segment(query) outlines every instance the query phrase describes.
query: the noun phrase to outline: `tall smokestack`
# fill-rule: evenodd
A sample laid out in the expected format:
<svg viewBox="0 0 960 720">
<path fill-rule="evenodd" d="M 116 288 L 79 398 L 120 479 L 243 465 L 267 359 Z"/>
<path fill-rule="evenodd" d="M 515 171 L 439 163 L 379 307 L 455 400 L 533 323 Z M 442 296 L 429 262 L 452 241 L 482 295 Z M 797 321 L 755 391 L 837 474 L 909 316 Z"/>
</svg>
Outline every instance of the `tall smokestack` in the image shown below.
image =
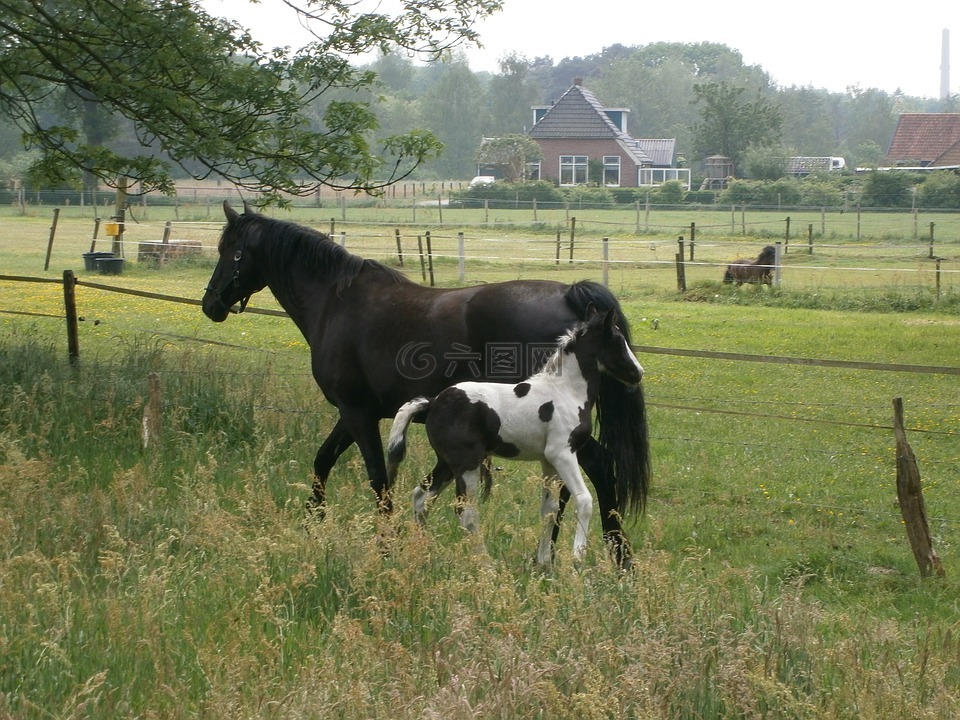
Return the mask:
<svg viewBox="0 0 960 720">
<path fill-rule="evenodd" d="M 945 100 L 949 98 L 950 94 L 949 67 L 949 29 L 943 29 L 942 34 L 942 49 L 941 72 L 940 95 L 940 100 Z"/>
</svg>

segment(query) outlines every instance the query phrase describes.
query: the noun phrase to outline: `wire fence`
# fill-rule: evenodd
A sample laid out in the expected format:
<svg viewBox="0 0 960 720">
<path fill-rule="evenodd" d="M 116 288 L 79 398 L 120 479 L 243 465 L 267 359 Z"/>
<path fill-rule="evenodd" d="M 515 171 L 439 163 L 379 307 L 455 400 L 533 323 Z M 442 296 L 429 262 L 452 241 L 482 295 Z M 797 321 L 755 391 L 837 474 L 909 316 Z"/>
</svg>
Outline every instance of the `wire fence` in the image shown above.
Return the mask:
<svg viewBox="0 0 960 720">
<path fill-rule="evenodd" d="M 485 224 L 461 227 L 413 226 L 382 222 L 307 219 L 306 223 L 325 232 L 337 242 L 360 255 L 402 267 L 411 275 L 431 284 L 467 283 L 556 273 L 599 279 L 623 290 L 645 284 L 668 287 L 676 282 L 678 263 L 683 262 L 686 284 L 720 281 L 729 262 L 755 256 L 765 243 L 777 243 L 782 249 L 776 284 L 795 289 L 847 288 L 857 285 L 928 289 L 938 294 L 960 291 L 960 214 L 949 221 L 957 226 L 956 239 L 944 239 L 942 232 L 920 239 L 898 237 L 869 241 L 818 237 L 790 238 L 787 218 L 760 224 L 780 229 L 766 237 L 709 235 L 701 222 L 670 226 L 670 233 L 650 237 L 641 232 L 604 235 L 603 221 L 572 216 L 553 231 L 519 237 L 515 227 L 491 227 Z M 214 259 L 222 222 L 191 221 L 127 222 L 120 237 L 99 236 L 100 221 L 89 224 L 91 238 L 82 245 L 84 251 L 110 251 L 130 264 L 186 257 Z"/>
<path fill-rule="evenodd" d="M 814 451 L 835 463 L 841 460 L 849 466 L 862 465 L 858 473 L 869 474 L 871 468 L 887 456 L 892 425 L 883 422 L 844 419 L 852 415 L 876 413 L 877 407 L 855 408 L 849 405 L 820 401 L 791 402 L 749 399 L 737 387 L 713 388 L 700 386 L 694 394 L 666 388 L 658 395 L 648 396 L 650 409 L 681 419 L 680 426 L 695 416 L 700 423 L 711 417 L 722 423 L 732 419 L 767 426 L 831 428 L 840 435 L 831 435 L 841 445 L 820 448 Z M 672 356 L 681 360 L 779 365 L 799 371 L 816 368 L 869 374 L 888 373 L 935 377 L 934 383 L 941 385 L 949 378 L 960 376 L 960 367 L 867 362 L 826 358 L 802 358 L 636 345 L 633 349 L 642 357 L 648 355 Z M 695 447 L 716 444 L 728 453 L 773 456 L 796 451 L 788 431 L 773 433 L 779 441 L 738 440 L 730 439 L 719 441 L 687 435 L 678 427 L 672 434 L 653 435 L 654 442 Z M 911 435 L 952 440 L 960 430 L 955 425 L 960 413 L 960 401 L 947 393 L 940 401 L 912 409 Z M 818 499 L 781 497 L 787 506 L 836 509 L 896 518 L 896 508 L 865 507 L 835 492 Z M 99 293 L 116 293 L 143 297 L 159 301 L 197 306 L 200 300 L 110 285 L 106 283 L 75 279 L 75 287 Z M 135 331 L 150 336 L 261 353 L 258 347 L 143 328 Z M 0 282 L 55 285 L 65 282 L 50 278 L 0 275 Z M 924 458 L 930 466 L 940 466 L 939 473 L 949 473 L 956 467 L 957 459 L 948 456 Z M 292 406 L 285 407 L 257 406 L 258 411 L 287 414 L 326 413 Z M 0 312 L 42 318 L 62 320 L 67 316 L 9 308 Z M 663 490 L 679 493 L 697 492 L 707 496 L 716 491 L 690 488 L 669 480 Z M 283 312 L 262 308 L 249 308 L 246 312 L 283 317 Z M 954 524 L 957 519 L 934 514 L 931 519 L 940 524 Z M 870 433 L 875 439 L 868 441 L 869 451 L 854 443 L 863 443 L 860 433 Z M 302 377 L 308 383 L 310 374 L 304 370 Z"/>
<path fill-rule="evenodd" d="M 423 193 L 390 207 L 319 206 L 297 221 L 317 228 L 353 252 L 403 268 L 426 284 L 449 285 L 523 277 L 594 278 L 627 292 L 641 285 L 672 286 L 681 261 L 690 284 L 719 281 L 727 264 L 735 259 L 754 256 L 768 241 L 781 244 L 780 280 L 782 287 L 804 289 L 865 286 L 926 289 L 939 294 L 960 292 L 960 211 L 895 213 L 807 209 L 761 208 L 691 208 L 637 206 L 621 211 L 585 206 L 452 207 L 440 197 L 424 200 Z M 857 412 L 848 405 L 831 410 L 804 403 L 805 414 L 779 412 L 748 404 L 736 389 L 716 390 L 714 396 L 676 394 L 648 397 L 653 410 L 679 420 L 672 432 L 653 436 L 657 444 L 695 448 L 717 444 L 727 454 L 773 456 L 791 451 L 790 430 L 778 432 L 780 443 L 729 439 L 719 444 L 682 431 L 692 417 L 784 427 L 811 427 L 872 436 L 869 452 L 840 440 L 840 445 L 815 451 L 826 458 L 841 459 L 858 475 L 867 475 L 888 449 L 891 425 L 870 420 L 854 421 L 839 418 Z M 122 238 L 98 237 L 99 222 L 88 208 L 63 208 L 90 223 L 86 239 L 69 244 L 79 263 L 82 252 L 108 247 L 126 261 L 130 272 L 174 258 L 211 265 L 216 258 L 223 213 L 218 204 L 200 203 L 175 209 L 184 219 L 164 220 L 164 208 L 132 207 Z M 683 361 L 716 360 L 733 363 L 762 363 L 799 368 L 828 368 L 859 373 L 903 373 L 945 379 L 960 374 L 960 368 L 782 357 L 637 346 L 638 353 L 668 355 Z M 892 523 L 898 512 L 881 499 L 867 507 L 853 497 L 831 492 L 815 499 L 782 496 L 784 505 L 887 517 Z M 911 434 L 951 440 L 956 429 L 940 430 L 958 415 L 953 406 L 926 406 L 912 413 Z M 127 294 L 165 302 L 199 305 L 199 299 L 181 298 L 93 280 L 86 275 L 75 286 L 89 291 Z M 233 342 L 166 333 L 145 327 L 142 334 L 239 350 L 262 350 Z M 710 495 L 722 492 L 669 480 L 660 487 L 666 492 Z M 19 306 L 0 310 L 11 315 L 61 319 L 65 316 Z M 942 475 L 958 463 L 946 453 L 923 458 Z M 61 283 L 59 279 L 4 275 L 1 282 Z M 260 412 L 303 414 L 304 408 L 261 406 Z M 282 310 L 248 307 L 247 313 L 282 316 Z M 742 502 L 767 501 L 763 493 L 743 495 Z M 933 512 L 932 520 L 947 525 L 956 521 Z M 521 240 L 517 228 L 527 228 Z"/>
</svg>

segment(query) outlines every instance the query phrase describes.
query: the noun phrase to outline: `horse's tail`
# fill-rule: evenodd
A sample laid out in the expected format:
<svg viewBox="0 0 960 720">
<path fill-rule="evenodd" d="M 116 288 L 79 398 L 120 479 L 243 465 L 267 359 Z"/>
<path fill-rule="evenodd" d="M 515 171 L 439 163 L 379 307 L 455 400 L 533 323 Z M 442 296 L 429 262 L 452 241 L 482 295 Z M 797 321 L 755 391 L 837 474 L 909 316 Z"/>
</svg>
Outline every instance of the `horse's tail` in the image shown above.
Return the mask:
<svg viewBox="0 0 960 720">
<path fill-rule="evenodd" d="M 398 471 L 399 465 L 406 455 L 406 433 L 411 422 L 420 414 L 425 413 L 432 401 L 425 397 L 419 397 L 403 405 L 398 411 L 393 421 L 387 442 L 387 463 L 388 487 L 392 487 Z"/>
<path fill-rule="evenodd" d="M 734 282 L 734 277 L 730 266 L 728 266 L 725 271 L 723 278 L 723 283 L 729 284 Z"/>
<path fill-rule="evenodd" d="M 613 473 L 616 479 L 617 511 L 623 516 L 628 510 L 642 513 L 645 509 L 650 479 L 652 474 L 646 413 L 642 387 L 631 390 L 609 375 L 602 374 L 597 407 L 600 445 L 605 449 L 604 469 L 607 474 Z M 616 297 L 603 285 L 590 281 L 581 281 L 572 285 L 565 294 L 566 302 L 582 319 L 591 303 L 602 312 L 612 309 L 616 312 L 617 323 L 629 345 L 631 341 L 629 324 Z"/>
</svg>

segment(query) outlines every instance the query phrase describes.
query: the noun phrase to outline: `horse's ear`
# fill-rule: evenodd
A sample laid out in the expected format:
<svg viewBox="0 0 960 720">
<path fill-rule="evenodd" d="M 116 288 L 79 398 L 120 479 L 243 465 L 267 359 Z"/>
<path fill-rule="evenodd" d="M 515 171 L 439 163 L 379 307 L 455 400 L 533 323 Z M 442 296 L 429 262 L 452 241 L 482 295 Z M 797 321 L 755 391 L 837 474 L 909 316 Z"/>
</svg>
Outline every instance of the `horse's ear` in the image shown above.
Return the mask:
<svg viewBox="0 0 960 720">
<path fill-rule="evenodd" d="M 595 305 L 591 301 L 588 305 L 584 314 L 584 321 L 591 322 L 599 313 Z"/>
<path fill-rule="evenodd" d="M 237 212 L 233 209 L 228 200 L 224 200 L 223 205 L 224 212 L 227 220 L 228 224 L 231 224 L 237 220 L 239 216 Z"/>
<path fill-rule="evenodd" d="M 244 213 L 247 214 L 255 214 L 256 211 L 250 205 L 246 200 L 243 201 Z"/>
<path fill-rule="evenodd" d="M 616 325 L 617 318 L 613 308 L 609 308 L 606 312 L 603 319 L 604 328 L 607 333 L 612 333 Z"/>
</svg>

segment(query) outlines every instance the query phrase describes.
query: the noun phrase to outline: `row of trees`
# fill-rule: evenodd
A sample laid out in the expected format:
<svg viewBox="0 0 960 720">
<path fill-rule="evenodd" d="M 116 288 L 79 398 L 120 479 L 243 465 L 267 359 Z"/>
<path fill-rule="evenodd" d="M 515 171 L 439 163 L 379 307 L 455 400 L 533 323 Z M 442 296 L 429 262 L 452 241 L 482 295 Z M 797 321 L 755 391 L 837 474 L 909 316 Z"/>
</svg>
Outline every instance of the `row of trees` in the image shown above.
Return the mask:
<svg viewBox="0 0 960 720">
<path fill-rule="evenodd" d="M 222 177 L 246 187 L 311 192 L 318 184 L 369 189 L 406 176 L 425 180 L 473 176 L 481 137 L 522 136 L 532 124 L 532 108 L 558 98 L 579 76 L 605 105 L 631 108 L 630 133 L 638 137 L 672 137 L 687 164 L 717 152 L 736 159 L 740 174 L 750 174 L 751 160 L 766 155 L 843 155 L 851 166 L 877 163 L 885 152 L 901 112 L 957 110 L 957 98 L 939 101 L 856 87 L 839 94 L 810 87 L 776 87 L 761 66 L 744 64 L 739 52 L 715 43 L 657 43 L 636 47 L 615 45 L 589 56 L 560 58 L 503 57 L 498 73 L 473 73 L 457 45 L 475 39 L 475 20 L 498 9 L 498 0 L 410 1 L 396 15 L 380 11 L 381 6 L 325 0 L 264 0 L 293 6 L 318 29 L 316 42 L 300 51 L 263 48 L 242 28 L 181 0 L 61 0 L 54 4 L 23 0 L 0 0 L 0 179 L 23 176 L 27 165 L 39 183 L 77 183 L 84 172 L 88 183 L 131 177 L 145 189 L 168 190 L 174 177 Z M 373 49 L 381 51 L 377 61 L 357 66 L 350 59 Z"/>
</svg>

